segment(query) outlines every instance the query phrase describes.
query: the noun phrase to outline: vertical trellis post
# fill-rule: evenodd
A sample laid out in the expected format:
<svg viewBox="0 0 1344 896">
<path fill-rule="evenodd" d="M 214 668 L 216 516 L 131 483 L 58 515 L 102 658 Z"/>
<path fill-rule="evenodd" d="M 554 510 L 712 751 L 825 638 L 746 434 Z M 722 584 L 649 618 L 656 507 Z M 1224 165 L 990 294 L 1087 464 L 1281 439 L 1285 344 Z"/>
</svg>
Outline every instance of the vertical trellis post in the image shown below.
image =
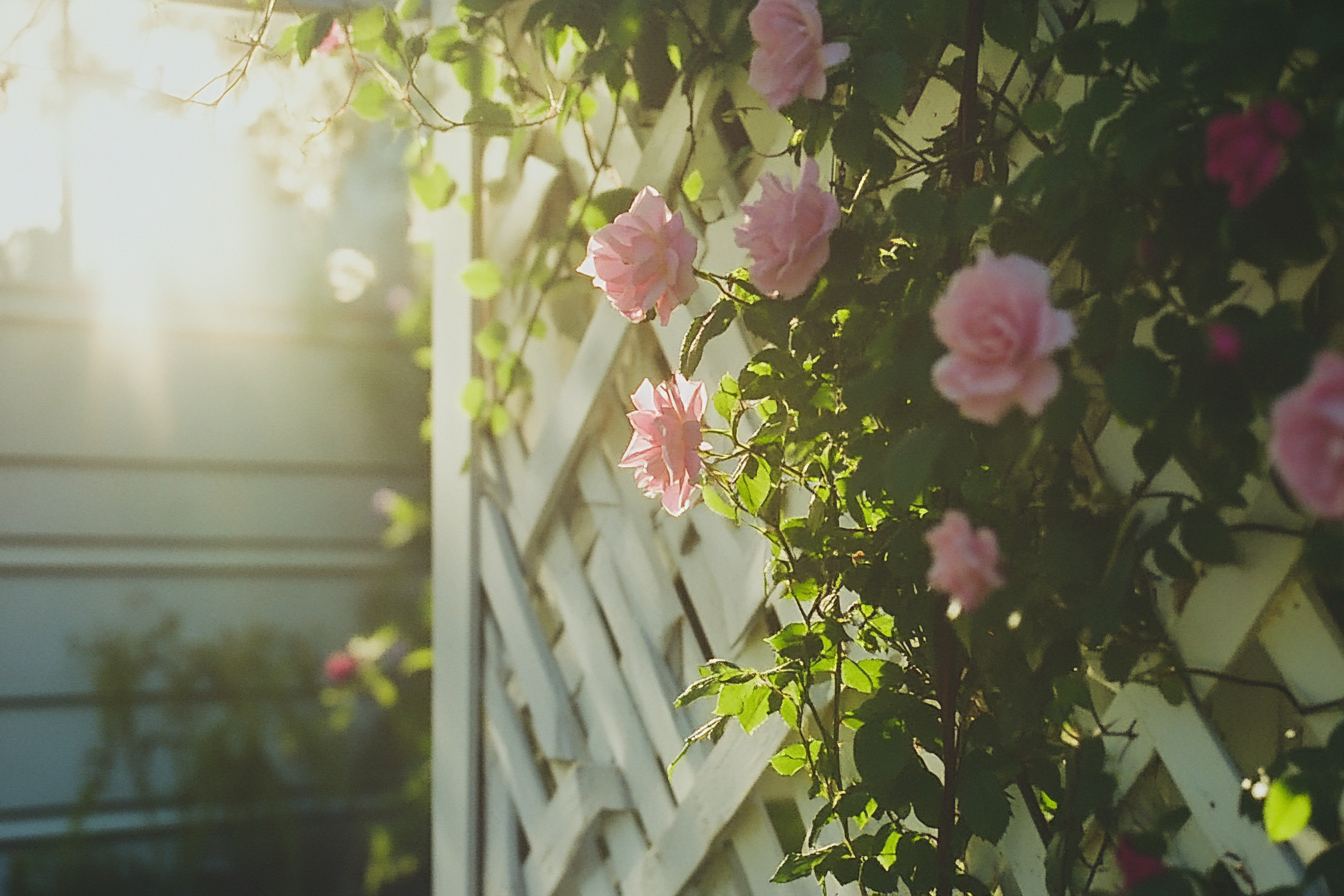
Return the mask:
<svg viewBox="0 0 1344 896">
<path fill-rule="evenodd" d="M 479 813 L 480 787 L 480 681 L 481 629 L 477 540 L 475 471 L 466 466 L 473 453 L 472 422 L 458 410 L 460 397 L 473 372 L 473 304 L 459 276 L 480 250 L 476 214 L 452 203 L 433 214 L 432 375 L 433 441 L 432 452 L 433 570 L 432 809 L 433 893 L 437 896 L 477 896 L 480 885 Z M 479 147 L 468 127 L 437 134 L 434 153 L 463 190 L 470 184 L 474 195 Z M 458 121 L 464 117 L 471 99 L 454 84 L 441 99 L 440 111 Z M 437 25 L 449 24 L 453 17 L 451 0 L 434 0 L 432 17 Z"/>
</svg>

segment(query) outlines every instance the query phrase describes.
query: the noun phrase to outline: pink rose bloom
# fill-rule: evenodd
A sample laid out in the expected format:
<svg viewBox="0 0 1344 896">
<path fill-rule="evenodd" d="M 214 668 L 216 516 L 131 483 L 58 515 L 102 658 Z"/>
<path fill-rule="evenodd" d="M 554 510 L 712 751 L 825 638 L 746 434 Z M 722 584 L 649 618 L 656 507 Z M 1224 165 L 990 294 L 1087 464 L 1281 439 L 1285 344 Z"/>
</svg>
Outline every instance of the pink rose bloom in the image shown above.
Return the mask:
<svg viewBox="0 0 1344 896">
<path fill-rule="evenodd" d="M 324 674 L 328 681 L 336 686 L 346 683 L 356 671 L 357 662 L 350 654 L 343 651 L 336 651 L 329 655 L 324 664 Z"/>
<path fill-rule="evenodd" d="M 1240 360 L 1242 349 L 1240 336 L 1238 330 L 1230 324 L 1220 321 L 1216 321 L 1208 325 L 1206 332 L 1208 343 L 1208 356 L 1211 361 L 1222 364 L 1235 364 Z"/>
<path fill-rule="evenodd" d="M 1284 144 L 1298 134 L 1302 124 L 1296 112 L 1283 100 L 1272 98 L 1260 106 L 1239 114 L 1222 115 L 1209 122 L 1206 133 L 1206 174 L 1210 181 L 1230 185 L 1229 204 L 1234 208 L 1244 208 L 1271 183 L 1277 175 L 1285 154 Z"/>
<path fill-rule="evenodd" d="M 661 493 L 663 507 L 674 516 L 678 516 L 689 507 L 701 473 L 701 423 L 706 403 L 706 388 L 704 382 L 690 381 L 678 372 L 674 378 L 655 387 L 646 378 L 632 396 L 635 410 L 627 414 L 635 433 L 619 463 L 620 467 L 635 468 L 636 484 L 650 496 Z"/>
<path fill-rule="evenodd" d="M 807 158 L 804 163 L 798 188 L 792 189 L 773 174 L 768 173 L 761 178 L 762 196 L 756 204 L 742 206 L 746 221 L 734 230 L 736 245 L 749 251 L 754 260 L 750 277 L 765 293 L 782 298 L 793 298 L 806 290 L 829 258 L 829 235 L 840 222 L 840 208 L 835 195 L 819 187 L 819 169 L 815 159 Z"/>
<path fill-rule="evenodd" d="M 696 288 L 693 264 L 698 245 L 694 236 L 686 230 L 681 213 L 670 213 L 665 201 L 653 187 L 644 187 L 635 198 L 629 211 L 618 215 L 614 221 L 596 231 L 587 243 L 587 254 L 577 271 L 592 278 L 595 286 L 604 291 L 615 308 L 632 322 L 642 322 L 656 305 L 661 324 L 666 325 L 671 311 L 688 300 Z"/>
<path fill-rule="evenodd" d="M 1166 868 L 1162 858 L 1142 852 L 1135 847 L 1128 836 L 1122 835 L 1116 848 L 1115 859 L 1124 881 L 1124 890 L 1127 891 L 1135 885 L 1141 882 L 1164 872 Z"/>
<path fill-rule="evenodd" d="M 326 55 L 330 54 L 347 42 L 347 35 L 339 20 L 333 20 L 330 30 L 320 43 L 313 48 L 315 52 Z"/>
<path fill-rule="evenodd" d="M 928 572 L 929 588 L 947 593 L 950 597 L 949 615 L 955 616 L 962 612 L 971 612 L 977 609 L 989 593 L 1003 585 L 1003 579 L 998 567 L 999 560 L 996 534 L 988 527 L 973 531 L 968 517 L 958 509 L 945 512 L 942 521 L 926 533 L 925 538 L 932 555 L 932 564 Z"/>
<path fill-rule="evenodd" d="M 1290 490 L 1301 503 L 1320 517 L 1332 519 L 1344 517 L 1344 356 L 1327 350 L 1317 356 L 1311 373 L 1302 384 L 1278 398 L 1271 410 L 1270 458 Z"/>
<path fill-rule="evenodd" d="M 936 362 L 932 370 L 934 386 L 942 396 L 957 404 L 962 415 L 970 420 L 996 425 L 1015 404 L 1029 414 L 1037 417 L 1060 387 L 1061 375 L 1050 354 L 1070 343 L 1076 332 L 1069 313 L 1050 306 L 1050 274 L 1038 261 L 1016 254 L 1001 258 L 982 248 L 974 265 L 956 272 L 931 312 L 936 335 L 951 351 Z"/>
<path fill-rule="evenodd" d="M 773 109 L 778 110 L 802 96 L 816 100 L 823 99 L 826 91 L 825 70 L 848 59 L 850 50 L 846 43 L 823 44 L 823 30 L 817 0 L 759 0 L 748 19 L 752 36 L 758 45 L 750 62 L 748 83 L 764 97 Z"/>
</svg>

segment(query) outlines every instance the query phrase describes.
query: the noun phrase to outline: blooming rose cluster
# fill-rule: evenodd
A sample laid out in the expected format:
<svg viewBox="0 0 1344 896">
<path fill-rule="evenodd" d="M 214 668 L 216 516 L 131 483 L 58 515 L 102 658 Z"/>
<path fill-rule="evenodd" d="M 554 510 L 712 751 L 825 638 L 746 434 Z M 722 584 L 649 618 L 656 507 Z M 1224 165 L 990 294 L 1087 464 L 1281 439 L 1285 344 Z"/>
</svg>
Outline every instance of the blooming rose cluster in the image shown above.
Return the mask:
<svg viewBox="0 0 1344 896">
<path fill-rule="evenodd" d="M 1257 197 L 1277 176 L 1285 155 L 1285 143 L 1297 135 L 1301 127 L 1300 118 L 1290 105 L 1276 97 L 1243 113 L 1222 115 L 1209 122 L 1206 132 L 1206 174 L 1210 181 L 1230 185 L 1228 202 L 1233 208 L 1242 209 Z"/>
<path fill-rule="evenodd" d="M 778 110 L 803 96 L 815 100 L 823 99 L 826 89 L 826 69 L 839 64 L 849 57 L 849 44 L 839 42 L 823 44 L 823 30 L 817 0 L 760 0 L 747 18 L 751 33 L 758 46 L 750 62 L 748 83 L 762 95 L 773 109 Z"/>
<path fill-rule="evenodd" d="M 1071 315 L 1050 305 L 1050 274 L 1041 263 L 1021 255 L 997 256 L 987 249 L 980 250 L 975 264 L 956 273 L 931 312 L 936 335 L 951 352 L 936 362 L 931 373 L 938 392 L 957 405 L 963 416 L 978 423 L 997 424 L 1014 405 L 1019 406 L 1029 415 L 1038 416 L 1060 387 L 1061 374 L 1050 354 L 1071 343 L 1076 331 Z"/>
<path fill-rule="evenodd" d="M 614 221 L 593 233 L 588 242 L 586 256 L 577 270 L 593 279 L 594 285 L 604 292 L 616 310 L 633 322 L 642 322 L 655 307 L 662 325 L 666 325 L 673 309 L 686 302 L 695 291 L 696 284 L 693 265 L 698 246 L 696 239 L 686 228 L 681 213 L 671 213 L 665 201 L 653 187 L 645 187 L 636 196 L 629 210 L 618 215 Z"/>
<path fill-rule="evenodd" d="M 944 516 L 942 521 L 926 533 L 925 540 L 931 552 L 932 563 L 927 573 L 929 588 L 949 594 L 950 599 L 948 615 L 954 617 L 963 612 L 972 612 L 980 606 L 988 594 L 1003 585 L 1004 581 L 999 569 L 999 558 L 996 534 L 989 528 L 973 529 L 968 517 L 962 511 L 950 510 Z"/>
<path fill-rule="evenodd" d="M 752 255 L 751 278 L 755 284 L 772 297 L 793 298 L 805 291 L 829 259 L 829 236 L 840 222 L 840 208 L 836 197 L 819 186 L 819 166 L 813 158 L 807 158 L 804 163 L 798 187 L 794 189 L 770 172 L 761 178 L 762 194 L 758 202 L 742 206 L 746 221 L 735 229 L 735 243 Z"/>
<path fill-rule="evenodd" d="M 1344 518 L 1344 356 L 1328 350 L 1318 355 L 1307 379 L 1297 387 L 1281 396 L 1272 407 L 1269 453 L 1285 484 L 1303 505 L 1318 516 L 1330 519 Z"/>
<path fill-rule="evenodd" d="M 661 494 L 663 507 L 674 516 L 678 516 L 690 506 L 701 472 L 702 420 L 706 405 L 706 388 L 703 382 L 688 380 L 678 372 L 673 379 L 655 386 L 646 378 L 631 397 L 636 409 L 626 415 L 635 431 L 619 463 L 621 467 L 634 468 L 637 485 L 649 495 Z"/>
</svg>

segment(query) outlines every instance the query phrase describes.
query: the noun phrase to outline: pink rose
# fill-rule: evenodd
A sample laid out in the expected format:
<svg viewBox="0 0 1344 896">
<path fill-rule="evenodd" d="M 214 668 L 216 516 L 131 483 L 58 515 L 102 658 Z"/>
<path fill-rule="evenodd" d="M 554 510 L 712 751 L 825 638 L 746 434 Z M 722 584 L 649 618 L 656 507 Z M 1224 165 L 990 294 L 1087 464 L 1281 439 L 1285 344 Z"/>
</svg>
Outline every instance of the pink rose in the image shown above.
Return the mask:
<svg viewBox="0 0 1344 896">
<path fill-rule="evenodd" d="M 336 651 L 329 655 L 324 664 L 324 674 L 328 681 L 336 686 L 346 683 L 356 671 L 357 662 L 350 654 L 343 651 Z"/>
<path fill-rule="evenodd" d="M 988 527 L 973 531 L 968 517 L 959 510 L 950 510 L 945 513 L 942 521 L 926 533 L 925 540 L 932 554 L 932 564 L 928 572 L 928 586 L 950 595 L 949 615 L 955 616 L 962 612 L 971 612 L 977 609 L 989 593 L 1003 585 L 1003 579 L 998 567 L 999 560 L 996 534 Z"/>
<path fill-rule="evenodd" d="M 1344 356 L 1327 350 L 1316 357 L 1311 373 L 1302 384 L 1278 398 L 1271 410 L 1270 457 L 1289 489 L 1303 505 L 1321 517 L 1333 519 L 1344 517 Z"/>
<path fill-rule="evenodd" d="M 1115 853 L 1115 860 L 1124 881 L 1124 891 L 1127 891 L 1138 883 L 1163 873 L 1167 869 L 1161 857 L 1149 855 L 1137 849 L 1127 835 L 1121 835 Z"/>
<path fill-rule="evenodd" d="M 765 293 L 782 298 L 793 298 L 805 291 L 829 258 L 829 235 L 840 222 L 840 208 L 835 195 L 819 188 L 819 169 L 815 159 L 807 158 L 804 163 L 798 188 L 792 189 L 773 174 L 768 173 L 761 178 L 762 196 L 756 204 L 742 206 L 746 221 L 735 229 L 735 243 L 752 254 L 751 278 Z"/>
<path fill-rule="evenodd" d="M 400 497 L 396 491 L 388 487 L 383 487 L 376 490 L 371 497 L 371 508 L 378 514 L 384 517 L 391 517 Z"/>
<path fill-rule="evenodd" d="M 1229 204 L 1234 208 L 1243 208 L 1265 189 L 1278 173 L 1285 154 L 1284 144 L 1299 133 L 1301 123 L 1297 113 L 1283 100 L 1272 98 L 1260 106 L 1239 114 L 1222 115 L 1209 122 L 1206 133 L 1206 174 L 1210 181 L 1230 185 Z"/>
<path fill-rule="evenodd" d="M 674 378 L 655 387 L 646 378 L 632 396 L 635 410 L 627 414 L 635 433 L 619 463 L 620 467 L 635 468 L 636 484 L 650 495 L 661 493 L 663 507 L 675 517 L 688 509 L 701 472 L 701 419 L 705 411 L 706 391 L 704 382 L 690 381 L 678 372 Z"/>
<path fill-rule="evenodd" d="M 1000 258 L 987 249 L 981 249 L 973 266 L 957 271 L 931 312 L 936 335 L 951 351 L 933 365 L 933 383 L 940 394 L 957 405 L 962 415 L 970 420 L 996 425 L 1015 404 L 1031 416 L 1038 416 L 1060 387 L 1060 371 L 1049 355 L 1071 342 L 1076 331 L 1069 313 L 1052 307 L 1049 300 L 1050 274 L 1038 261 L 1016 254 Z"/>
<path fill-rule="evenodd" d="M 339 20 L 333 20 L 330 30 L 320 43 L 313 48 L 314 52 L 326 55 L 330 54 L 347 42 L 347 35 Z"/>
<path fill-rule="evenodd" d="M 587 254 L 577 271 L 592 278 L 595 286 L 604 291 L 615 308 L 632 322 L 642 322 L 656 305 L 661 324 L 666 325 L 671 311 L 688 300 L 696 288 L 693 264 L 698 247 L 695 237 L 686 230 L 681 213 L 670 213 L 665 201 L 653 187 L 644 187 L 635 198 L 629 211 L 618 215 L 614 221 L 596 231 L 587 243 Z"/>
<path fill-rule="evenodd" d="M 773 109 L 778 110 L 802 96 L 816 100 L 823 99 L 826 91 L 825 70 L 848 59 L 850 50 L 847 43 L 823 44 L 822 23 L 816 0 L 759 0 L 748 19 L 752 36 L 758 45 L 750 62 L 748 83 L 762 95 Z"/>
</svg>

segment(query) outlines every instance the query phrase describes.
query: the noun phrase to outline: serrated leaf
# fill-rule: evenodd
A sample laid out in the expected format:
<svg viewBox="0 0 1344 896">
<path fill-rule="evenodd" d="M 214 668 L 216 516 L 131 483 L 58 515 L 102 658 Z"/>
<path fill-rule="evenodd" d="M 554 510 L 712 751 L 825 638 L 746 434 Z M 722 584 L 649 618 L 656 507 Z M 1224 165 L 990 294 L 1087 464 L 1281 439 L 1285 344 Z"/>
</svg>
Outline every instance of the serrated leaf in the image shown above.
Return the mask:
<svg viewBox="0 0 1344 896">
<path fill-rule="evenodd" d="M 737 316 L 737 307 L 735 303 L 722 298 L 707 312 L 694 320 L 688 330 L 681 346 L 679 361 L 679 369 L 683 376 L 691 376 L 699 364 L 705 347 L 710 340 L 723 333 Z"/>
<path fill-rule="evenodd" d="M 771 765 L 777 773 L 783 776 L 791 776 L 804 768 L 808 765 L 809 757 L 814 761 L 821 745 L 817 740 L 810 740 L 805 743 L 793 744 L 782 749 L 770 760 Z"/>
<path fill-rule="evenodd" d="M 755 514 L 769 494 L 771 485 L 771 469 L 768 463 L 752 455 L 747 460 L 736 482 L 736 489 L 744 507 L 750 513 Z"/>
<path fill-rule="evenodd" d="M 785 883 L 800 879 L 815 872 L 818 866 L 828 859 L 839 846 L 830 846 L 814 852 L 798 854 L 790 854 L 784 858 L 771 879 L 772 883 Z"/>
<path fill-rule="evenodd" d="M 734 522 L 738 520 L 736 507 L 721 493 L 717 486 L 706 483 L 702 488 L 701 493 L 704 504 L 713 512 Z"/>
<path fill-rule="evenodd" d="M 502 276 L 494 262 L 487 259 L 476 259 L 471 262 L 459 277 L 473 299 L 487 300 L 492 298 L 498 294 L 502 288 Z"/>
<path fill-rule="evenodd" d="M 391 99 L 386 87 L 381 80 L 371 80 L 364 83 L 358 90 L 350 102 L 350 107 L 363 118 L 370 121 L 379 120 L 386 116 Z"/>
<path fill-rule="evenodd" d="M 872 693 L 875 688 L 879 685 L 885 661 L 877 658 L 870 658 L 858 661 L 846 658 L 842 667 L 842 681 L 845 686 L 864 694 Z"/>
<path fill-rule="evenodd" d="M 1299 791 L 1282 778 L 1272 782 L 1265 800 L 1263 812 L 1265 828 L 1270 840 L 1274 842 L 1283 842 L 1292 838 L 1305 828 L 1311 817 L 1312 803 L 1310 795 Z"/>
<path fill-rule="evenodd" d="M 435 163 L 426 171 L 414 173 L 409 177 L 412 190 L 425 208 L 432 211 L 444 207 L 451 199 L 456 189 L 456 185 L 444 166 L 440 163 Z"/>
</svg>

